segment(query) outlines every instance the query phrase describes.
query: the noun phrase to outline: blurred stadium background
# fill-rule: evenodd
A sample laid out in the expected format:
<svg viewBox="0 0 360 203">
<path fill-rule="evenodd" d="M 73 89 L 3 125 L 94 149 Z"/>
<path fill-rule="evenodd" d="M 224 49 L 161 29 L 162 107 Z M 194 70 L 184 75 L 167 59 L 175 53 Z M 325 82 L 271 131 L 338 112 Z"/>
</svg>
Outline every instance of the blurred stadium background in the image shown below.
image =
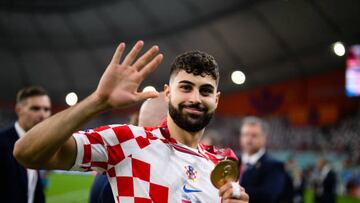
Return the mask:
<svg viewBox="0 0 360 203">
<path fill-rule="evenodd" d="M 56 112 L 67 107 L 64 96 L 73 91 L 80 100 L 94 89 L 116 46 L 122 40 L 129 46 L 139 39 L 144 39 L 147 46 L 158 44 L 165 56 L 164 62 L 143 84 L 142 89 L 149 85 L 160 91 L 168 78 L 169 66 L 176 55 L 187 50 L 197 49 L 206 51 L 215 56 L 221 68 L 221 79 L 220 83 L 221 99 L 216 117 L 212 122 L 209 129 L 219 143 L 238 151 L 238 129 L 241 118 L 248 115 L 258 115 L 271 123 L 269 149 L 274 156 L 285 162 L 289 159 L 294 159 L 306 178 L 308 185 L 306 200 L 311 203 L 311 186 L 312 172 L 317 159 L 326 156 L 337 173 L 339 202 L 360 202 L 360 47 L 360 0 L 354 0 L 216 0 L 148 0 L 64 0 L 60 1 L 48 0 L 14 0 L 0 2 L 0 127 L 10 124 L 16 119 L 14 111 L 15 93 L 23 86 L 36 84 L 44 86 L 49 92 Z M 73 174 L 50 172 L 48 176 L 47 198 L 49 203 L 62 202 L 86 202 L 94 174 Z M 138 110 L 138 105 L 128 109 L 109 112 L 90 122 L 86 127 L 93 127 L 106 123 L 126 123 L 130 114 Z"/>
</svg>

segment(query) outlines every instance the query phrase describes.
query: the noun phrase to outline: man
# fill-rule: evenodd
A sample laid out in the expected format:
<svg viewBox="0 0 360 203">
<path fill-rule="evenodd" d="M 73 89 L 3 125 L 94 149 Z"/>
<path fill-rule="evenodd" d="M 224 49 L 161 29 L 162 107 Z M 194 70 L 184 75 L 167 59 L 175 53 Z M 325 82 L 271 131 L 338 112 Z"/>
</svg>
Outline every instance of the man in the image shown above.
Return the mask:
<svg viewBox="0 0 360 203">
<path fill-rule="evenodd" d="M 124 43 L 120 44 L 110 64 L 104 73 L 95 92 L 83 101 L 72 107 L 55 115 L 28 132 L 26 136 L 18 141 L 14 150 L 14 154 L 19 161 L 26 166 L 36 168 L 40 167 L 79 170 L 95 170 L 106 173 L 109 178 L 115 201 L 120 202 L 232 202 L 248 202 L 248 197 L 243 188 L 233 182 L 226 183 L 218 190 L 210 183 L 210 173 L 216 163 L 228 156 L 232 156 L 229 150 L 221 151 L 208 151 L 199 143 L 205 127 L 210 120 L 218 104 L 219 92 L 217 92 L 219 76 L 218 67 L 212 56 L 202 52 L 191 52 L 183 54 L 176 58 L 171 68 L 169 85 L 165 85 L 164 91 L 169 110 L 165 123 L 160 127 L 139 127 L 131 125 L 108 125 L 90 131 L 73 133 L 86 122 L 101 112 L 115 108 L 123 108 L 133 103 L 158 96 L 158 92 L 137 92 L 138 87 L 145 77 L 157 67 L 163 58 L 163 54 L 158 54 L 158 47 L 154 46 L 135 61 L 137 55 L 143 46 L 143 42 L 139 40 L 120 64 L 120 59 L 125 47 Z"/>
<path fill-rule="evenodd" d="M 131 119 L 138 121 L 138 123 L 132 122 L 129 123 L 140 126 L 158 126 L 163 122 L 166 117 L 167 113 L 167 104 L 165 100 L 165 96 L 164 93 L 160 93 L 158 97 L 156 98 L 146 100 L 141 106 L 140 111 L 139 109 L 139 114 L 134 115 L 138 115 L 138 119 Z M 110 203 L 114 202 L 113 193 L 112 193 L 110 184 L 106 176 L 101 174 L 97 174 L 95 178 L 91 189 L 90 196 L 90 203 Z"/>
<path fill-rule="evenodd" d="M 241 159 L 240 176 L 240 184 L 243 186 L 250 197 L 250 203 L 267 203 L 290 202 L 292 197 L 287 196 L 292 194 L 292 184 L 290 178 L 286 172 L 283 164 L 275 160 L 268 155 L 265 150 L 266 144 L 266 138 L 268 135 L 269 128 L 267 123 L 259 118 L 255 117 L 247 117 L 243 119 L 240 131 L 240 144 L 242 153 L 239 159 Z"/>
<path fill-rule="evenodd" d="M 41 203 L 45 202 L 42 183 L 37 170 L 27 169 L 20 165 L 13 156 L 13 150 L 15 142 L 34 126 L 50 116 L 51 112 L 51 105 L 50 100 L 45 90 L 40 87 L 31 86 L 21 89 L 17 94 L 15 110 L 18 117 L 18 120 L 12 125 L 5 129 L 1 130 L 0 135 L 0 159 L 4 165 L 0 169 L 0 182 L 1 186 L 0 193 L 1 202 L 14 203 Z"/>
<path fill-rule="evenodd" d="M 315 179 L 315 193 L 314 197 L 315 203 L 335 203 L 336 201 L 336 176 L 335 172 L 331 169 L 330 165 L 326 159 L 322 158 L 318 160 L 317 167 L 317 175 Z"/>
<path fill-rule="evenodd" d="M 289 158 L 286 164 L 286 168 L 285 166 L 287 172 L 290 176 L 292 180 L 293 190 L 293 203 L 304 203 L 305 185 L 306 187 L 305 179 L 303 173 L 299 167 L 297 165 L 295 159 L 291 158 Z"/>
</svg>

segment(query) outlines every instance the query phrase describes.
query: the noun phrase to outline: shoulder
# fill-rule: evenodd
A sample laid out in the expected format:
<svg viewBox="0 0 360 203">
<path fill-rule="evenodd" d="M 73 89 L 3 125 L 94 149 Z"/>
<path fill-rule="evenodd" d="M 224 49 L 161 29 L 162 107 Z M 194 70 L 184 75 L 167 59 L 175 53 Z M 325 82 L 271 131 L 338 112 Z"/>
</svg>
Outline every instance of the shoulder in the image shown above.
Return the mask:
<svg viewBox="0 0 360 203">
<path fill-rule="evenodd" d="M 284 163 L 280 161 L 275 159 L 267 153 L 265 153 L 260 159 L 260 160 L 263 164 L 267 165 L 272 168 L 279 168 L 277 169 L 285 170 L 284 167 Z"/>
<path fill-rule="evenodd" d="M 122 143 L 127 142 L 133 140 L 150 140 L 159 139 L 163 138 L 163 133 L 160 127 L 142 127 L 133 125 L 125 124 L 112 124 L 98 127 L 93 129 L 88 129 L 84 131 L 80 131 L 74 134 L 75 137 L 78 137 L 78 139 L 89 139 L 91 144 L 93 142 L 96 143 Z"/>
<path fill-rule="evenodd" d="M 0 129 L 0 143 L 8 142 L 11 138 L 15 138 L 17 136 L 13 136 L 16 135 L 16 131 L 14 126 L 12 125 L 13 126 L 9 126 L 2 129 Z"/>
<path fill-rule="evenodd" d="M 0 130 L 0 134 L 7 134 L 15 132 L 16 134 L 16 131 L 14 125 L 11 125 L 4 128 L 1 128 Z"/>
<path fill-rule="evenodd" d="M 236 155 L 232 149 L 228 148 L 218 148 L 214 146 L 210 145 L 199 144 L 200 148 L 207 153 L 207 154 L 212 155 L 218 159 L 220 159 L 220 160 L 228 158 L 238 161 L 238 159 Z"/>
</svg>

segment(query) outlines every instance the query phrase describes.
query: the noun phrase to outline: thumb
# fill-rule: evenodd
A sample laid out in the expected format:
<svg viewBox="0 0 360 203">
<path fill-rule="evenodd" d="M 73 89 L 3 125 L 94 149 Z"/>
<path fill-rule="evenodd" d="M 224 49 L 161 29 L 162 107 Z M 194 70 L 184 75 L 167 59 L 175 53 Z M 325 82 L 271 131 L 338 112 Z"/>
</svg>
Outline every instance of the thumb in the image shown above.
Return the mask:
<svg viewBox="0 0 360 203">
<path fill-rule="evenodd" d="M 159 96 L 159 92 L 155 91 L 144 91 L 146 92 L 142 92 L 138 94 L 139 101 L 141 101 L 152 98 L 155 98 Z"/>
</svg>

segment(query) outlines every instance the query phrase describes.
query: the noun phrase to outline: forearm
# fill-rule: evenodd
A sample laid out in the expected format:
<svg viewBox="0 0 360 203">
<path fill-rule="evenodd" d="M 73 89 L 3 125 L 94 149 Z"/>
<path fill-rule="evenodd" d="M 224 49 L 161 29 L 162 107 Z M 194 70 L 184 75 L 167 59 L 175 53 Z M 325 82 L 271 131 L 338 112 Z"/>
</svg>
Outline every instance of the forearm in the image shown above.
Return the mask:
<svg viewBox="0 0 360 203">
<path fill-rule="evenodd" d="M 109 107 L 101 101 L 93 94 L 78 104 L 54 115 L 35 126 L 31 129 L 20 139 L 15 143 L 14 154 L 15 158 L 23 165 L 30 168 L 52 168 L 50 161 L 57 162 L 58 157 L 56 157 L 58 151 L 62 151 L 62 154 L 70 155 L 67 157 L 63 157 L 61 163 L 65 165 L 65 168 L 69 168 L 75 159 L 76 153 L 76 148 L 75 143 L 71 144 L 70 136 L 81 127 L 85 123 L 99 113 L 107 109 Z"/>
</svg>

